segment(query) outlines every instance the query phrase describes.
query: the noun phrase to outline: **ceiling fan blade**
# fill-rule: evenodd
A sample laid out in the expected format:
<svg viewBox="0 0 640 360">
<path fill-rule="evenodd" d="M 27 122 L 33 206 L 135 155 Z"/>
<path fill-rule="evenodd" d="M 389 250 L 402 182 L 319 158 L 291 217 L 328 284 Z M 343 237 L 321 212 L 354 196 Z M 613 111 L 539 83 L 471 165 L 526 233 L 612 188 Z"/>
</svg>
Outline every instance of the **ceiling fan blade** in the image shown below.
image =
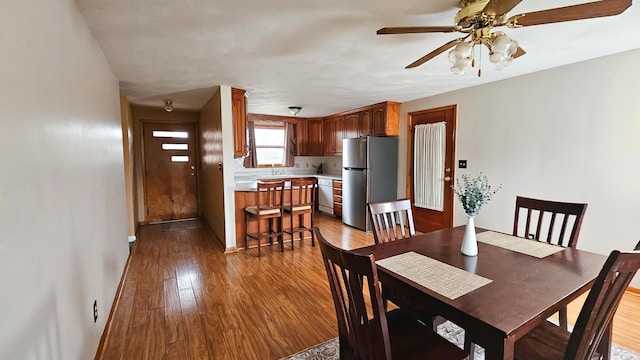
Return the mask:
<svg viewBox="0 0 640 360">
<path fill-rule="evenodd" d="M 521 47 L 518 47 L 518 48 L 514 54 L 512 56 L 513 60 L 514 59 L 526 54 L 526 50 L 525 52 Z"/>
<path fill-rule="evenodd" d="M 487 15 L 502 16 L 506 14 L 523 0 L 490 0 L 483 10 L 483 13 Z"/>
<path fill-rule="evenodd" d="M 378 35 L 389 34 L 396 34 L 419 33 L 434 33 L 445 32 L 443 33 L 451 32 L 455 32 L 459 30 L 459 27 L 451 26 L 418 26 L 414 27 L 387 27 L 379 29 L 377 32 Z"/>
<path fill-rule="evenodd" d="M 453 40 L 445 44 L 431 52 L 419 59 L 405 67 L 407 69 L 416 67 L 421 65 L 435 57 L 440 54 L 453 47 L 466 38 L 466 37 Z"/>
<path fill-rule="evenodd" d="M 583 4 L 569 6 L 546 10 L 532 12 L 513 16 L 507 22 L 509 27 L 528 26 L 578 20 L 592 18 L 611 16 L 617 15 L 623 12 L 632 5 L 632 0 L 602 0 Z"/>
</svg>

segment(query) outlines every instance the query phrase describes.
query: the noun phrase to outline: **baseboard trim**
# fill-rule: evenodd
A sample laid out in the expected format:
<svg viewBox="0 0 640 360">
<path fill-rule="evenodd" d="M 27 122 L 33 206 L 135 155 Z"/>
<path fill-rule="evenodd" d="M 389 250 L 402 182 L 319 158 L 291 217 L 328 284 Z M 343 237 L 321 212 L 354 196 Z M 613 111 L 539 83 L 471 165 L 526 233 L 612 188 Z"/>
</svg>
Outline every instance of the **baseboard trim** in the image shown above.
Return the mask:
<svg viewBox="0 0 640 360">
<path fill-rule="evenodd" d="M 95 356 L 94 360 L 100 360 L 104 359 L 104 352 L 107 346 L 111 333 L 114 313 L 118 307 L 121 299 L 124 288 L 124 284 L 128 274 L 130 267 L 131 256 L 131 252 L 134 251 L 137 245 L 137 241 L 133 246 L 134 246 L 127 259 L 116 293 L 115 297 L 110 310 L 109 316 L 105 325 Z"/>
<path fill-rule="evenodd" d="M 640 295 L 640 288 L 637 288 L 629 286 L 627 289 L 628 292 L 633 293 L 639 295 Z"/>
</svg>

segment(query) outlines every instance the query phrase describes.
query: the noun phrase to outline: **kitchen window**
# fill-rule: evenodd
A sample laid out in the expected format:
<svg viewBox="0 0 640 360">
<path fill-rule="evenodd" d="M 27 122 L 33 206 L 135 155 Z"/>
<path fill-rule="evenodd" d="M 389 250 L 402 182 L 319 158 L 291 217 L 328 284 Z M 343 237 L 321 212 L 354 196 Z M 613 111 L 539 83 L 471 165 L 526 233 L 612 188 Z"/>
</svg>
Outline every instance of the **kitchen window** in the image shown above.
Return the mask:
<svg viewBox="0 0 640 360">
<path fill-rule="evenodd" d="M 286 130 L 284 124 L 276 125 L 261 125 L 256 122 L 254 129 L 255 135 L 256 153 L 258 166 L 283 165 L 285 161 L 286 141 Z"/>
<path fill-rule="evenodd" d="M 282 120 L 260 119 L 258 115 L 251 115 L 255 119 L 249 120 L 247 125 L 249 151 L 243 162 L 245 168 L 269 167 L 273 166 L 292 167 L 294 164 L 294 157 L 297 151 L 296 146 L 296 128 L 294 123 Z"/>
</svg>

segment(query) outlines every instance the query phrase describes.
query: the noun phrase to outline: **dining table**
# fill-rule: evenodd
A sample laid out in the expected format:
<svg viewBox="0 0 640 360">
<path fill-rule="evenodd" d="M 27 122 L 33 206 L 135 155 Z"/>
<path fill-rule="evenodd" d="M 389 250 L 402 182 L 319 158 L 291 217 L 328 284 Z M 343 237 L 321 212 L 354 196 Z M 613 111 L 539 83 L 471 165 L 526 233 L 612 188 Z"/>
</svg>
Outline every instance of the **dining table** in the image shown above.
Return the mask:
<svg viewBox="0 0 640 360">
<path fill-rule="evenodd" d="M 485 349 L 485 359 L 514 359 L 514 343 L 569 303 L 590 289 L 606 260 L 606 256 L 572 248 L 564 248 L 538 241 L 514 237 L 480 228 L 476 228 L 478 239 L 478 256 L 464 256 L 460 251 L 465 225 L 416 235 L 400 240 L 373 245 L 352 250 L 359 254 L 374 254 L 384 297 L 398 306 L 423 314 L 427 313 L 439 315 L 463 328 L 471 341 Z M 534 248 L 542 253 L 523 251 L 521 246 Z M 492 242 L 492 237 L 505 242 Z"/>
</svg>

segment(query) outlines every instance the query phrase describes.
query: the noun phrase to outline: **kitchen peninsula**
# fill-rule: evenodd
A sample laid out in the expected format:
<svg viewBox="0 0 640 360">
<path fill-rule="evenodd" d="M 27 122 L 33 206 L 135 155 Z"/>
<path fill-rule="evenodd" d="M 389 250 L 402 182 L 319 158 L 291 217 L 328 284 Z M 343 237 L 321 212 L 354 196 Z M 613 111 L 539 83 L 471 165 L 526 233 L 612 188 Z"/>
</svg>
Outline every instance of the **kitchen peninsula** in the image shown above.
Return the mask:
<svg viewBox="0 0 640 360">
<path fill-rule="evenodd" d="M 244 249 L 246 245 L 246 238 L 244 209 L 245 207 L 258 204 L 258 200 L 257 181 L 280 180 L 286 181 L 285 186 L 284 203 L 290 202 L 290 192 L 287 190 L 291 179 L 309 177 L 317 177 L 319 182 L 337 180 L 341 179 L 340 175 L 324 174 L 292 174 L 290 175 L 272 175 L 274 176 L 265 175 L 255 178 L 240 178 L 236 179 L 235 197 L 235 209 L 236 249 Z M 249 224 L 249 232 L 257 232 L 257 225 L 254 221 Z M 284 229 L 290 227 L 290 218 L 286 215 L 283 220 Z M 316 195 L 316 204 L 318 203 L 319 195 Z M 297 225 L 297 219 L 294 219 L 294 225 Z M 291 240 L 285 238 L 285 243 Z"/>
</svg>

